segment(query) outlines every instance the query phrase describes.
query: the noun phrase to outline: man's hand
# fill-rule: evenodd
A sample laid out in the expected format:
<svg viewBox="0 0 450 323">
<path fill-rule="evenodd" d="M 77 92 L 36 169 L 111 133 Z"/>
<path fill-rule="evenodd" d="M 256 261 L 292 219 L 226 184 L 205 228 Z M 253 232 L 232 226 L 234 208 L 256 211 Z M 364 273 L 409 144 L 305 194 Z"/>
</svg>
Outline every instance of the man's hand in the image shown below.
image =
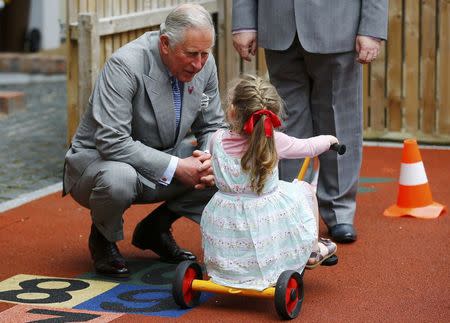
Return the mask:
<svg viewBox="0 0 450 323">
<path fill-rule="evenodd" d="M 356 51 L 358 54 L 357 61 L 362 64 L 367 64 L 371 62 L 378 56 L 380 48 L 381 40 L 374 38 L 369 36 L 357 35 L 356 40 Z"/>
<path fill-rule="evenodd" d="M 215 184 L 215 179 L 213 173 L 212 165 L 211 160 L 211 154 L 197 150 L 193 152 L 193 157 L 198 157 L 202 164 L 199 168 L 198 170 L 200 174 L 200 183 L 194 186 L 196 190 L 197 189 L 203 189 L 208 186 L 214 186 Z"/>
<path fill-rule="evenodd" d="M 247 61 L 251 61 L 250 55 L 255 56 L 257 48 L 257 32 L 241 32 L 239 33 L 235 33 L 232 37 L 233 41 L 233 45 L 236 50 L 239 54 L 241 58 Z"/>
<path fill-rule="evenodd" d="M 207 153 L 197 150 L 195 150 L 191 156 L 183 159 L 180 158 L 174 176 L 180 181 L 184 184 L 190 187 L 194 187 L 197 189 L 202 189 L 208 186 L 214 185 L 214 178 L 212 174 L 211 155 Z"/>
<path fill-rule="evenodd" d="M 179 159 L 175 172 L 174 177 L 185 185 L 189 187 L 193 187 L 200 183 L 201 174 L 198 170 L 202 166 L 202 162 L 198 158 L 193 156 L 186 157 L 188 158 Z"/>
</svg>

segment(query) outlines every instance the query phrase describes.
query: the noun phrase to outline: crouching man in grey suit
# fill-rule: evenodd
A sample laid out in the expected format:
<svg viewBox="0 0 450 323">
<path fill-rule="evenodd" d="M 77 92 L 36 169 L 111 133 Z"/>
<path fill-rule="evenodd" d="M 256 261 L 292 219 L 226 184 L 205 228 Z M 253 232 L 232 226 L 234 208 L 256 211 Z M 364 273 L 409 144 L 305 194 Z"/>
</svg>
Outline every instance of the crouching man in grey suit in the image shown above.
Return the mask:
<svg viewBox="0 0 450 323">
<path fill-rule="evenodd" d="M 96 273 L 117 277 L 126 277 L 130 274 L 126 262 L 117 248 L 116 241 L 123 239 L 123 213 L 134 203 L 146 203 L 166 201 L 137 225 L 133 235 L 133 244 L 142 249 L 151 249 L 166 261 L 175 263 L 185 260 L 192 260 L 196 257 L 190 252 L 179 248 L 170 232 L 171 224 L 182 215 L 199 222 L 203 208 L 215 192 L 214 183 L 209 153 L 203 151 L 210 135 L 223 125 L 223 114 L 220 104 L 216 64 L 211 52 L 215 39 L 215 32 L 210 14 L 201 5 L 185 4 L 177 7 L 168 15 L 159 32 L 148 32 L 118 50 L 106 63 L 97 80 L 86 111 L 65 157 L 64 194 L 70 193 L 77 202 L 90 209 L 92 219 L 89 246 Z"/>
<path fill-rule="evenodd" d="M 325 153 L 319 156 L 320 166 L 317 194 L 321 216 L 328 228 L 331 236 L 337 242 L 346 243 L 355 241 L 357 237 L 353 224 L 356 205 L 356 195 L 362 156 L 362 70 L 361 64 L 370 63 L 378 54 L 381 40 L 387 39 L 387 22 L 388 0 L 250 0 L 233 0 L 232 17 L 233 43 L 242 58 L 248 60 L 255 54 L 258 45 L 265 48 L 265 56 L 270 79 L 285 102 L 287 116 L 285 123 L 287 134 L 300 138 L 306 138 L 315 135 L 328 134 L 336 136 L 347 148 L 346 154 L 339 156 L 332 152 Z M 282 160 L 280 164 L 280 178 L 291 182 L 297 176 L 301 163 L 297 160 Z"/>
</svg>

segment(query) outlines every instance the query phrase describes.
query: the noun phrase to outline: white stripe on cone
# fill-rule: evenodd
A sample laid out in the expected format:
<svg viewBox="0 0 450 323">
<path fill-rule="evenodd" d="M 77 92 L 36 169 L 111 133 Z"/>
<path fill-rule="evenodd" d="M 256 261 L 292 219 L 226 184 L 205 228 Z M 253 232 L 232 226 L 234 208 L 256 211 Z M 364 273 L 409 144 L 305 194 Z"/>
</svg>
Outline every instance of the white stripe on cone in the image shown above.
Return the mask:
<svg viewBox="0 0 450 323">
<path fill-rule="evenodd" d="M 401 166 L 399 182 L 400 185 L 411 186 L 419 185 L 424 184 L 428 182 L 424 167 L 423 162 L 417 162 L 415 163 L 409 163 L 411 164 L 402 163 Z"/>
</svg>

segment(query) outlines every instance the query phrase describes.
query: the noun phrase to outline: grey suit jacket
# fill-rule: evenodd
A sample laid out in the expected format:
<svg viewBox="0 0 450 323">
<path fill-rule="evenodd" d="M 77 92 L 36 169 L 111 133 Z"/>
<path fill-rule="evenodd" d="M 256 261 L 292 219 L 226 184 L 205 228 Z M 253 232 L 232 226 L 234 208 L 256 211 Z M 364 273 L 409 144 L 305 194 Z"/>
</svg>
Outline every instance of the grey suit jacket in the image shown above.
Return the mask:
<svg viewBox="0 0 450 323">
<path fill-rule="evenodd" d="M 356 35 L 363 35 L 387 39 L 387 20 L 388 0 L 246 0 L 233 0 L 232 17 L 232 31 L 247 29 L 257 30 L 259 47 L 274 50 L 285 50 L 291 45 L 297 32 L 304 50 L 313 53 L 335 53 L 351 51 L 355 49 L 355 41 Z"/>
<path fill-rule="evenodd" d="M 97 80 L 86 111 L 73 138 L 71 147 L 65 157 L 64 193 L 68 193 L 90 163 L 98 159 L 124 162 L 134 167 L 139 175 L 152 182 L 158 181 L 168 166 L 172 154 L 179 149 L 183 139 L 190 133 L 194 134 L 197 140 L 199 149 L 206 147 L 208 137 L 223 125 L 223 112 L 221 108 L 218 87 L 217 71 L 214 59 L 211 54 L 204 67 L 190 83 L 185 83 L 182 99 L 182 112 L 178 135 L 176 129 L 172 91 L 168 70 L 162 62 L 159 51 L 159 32 L 148 32 L 116 51 L 106 63 Z"/>
</svg>

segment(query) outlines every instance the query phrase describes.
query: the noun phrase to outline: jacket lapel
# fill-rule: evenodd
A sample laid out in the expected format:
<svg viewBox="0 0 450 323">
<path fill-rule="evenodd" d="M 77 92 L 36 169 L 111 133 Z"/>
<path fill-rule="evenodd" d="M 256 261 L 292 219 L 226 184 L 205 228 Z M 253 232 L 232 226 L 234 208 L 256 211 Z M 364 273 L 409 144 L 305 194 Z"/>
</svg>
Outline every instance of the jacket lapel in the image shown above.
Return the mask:
<svg viewBox="0 0 450 323">
<path fill-rule="evenodd" d="M 175 125 L 175 113 L 173 107 L 173 103 L 172 90 L 167 71 L 160 58 L 159 52 L 158 48 L 153 48 L 150 53 L 153 57 L 148 75 L 143 74 L 143 78 L 146 91 L 150 99 L 150 104 L 153 109 L 157 123 L 161 140 L 164 147 L 173 147 L 176 132 Z"/>
</svg>

